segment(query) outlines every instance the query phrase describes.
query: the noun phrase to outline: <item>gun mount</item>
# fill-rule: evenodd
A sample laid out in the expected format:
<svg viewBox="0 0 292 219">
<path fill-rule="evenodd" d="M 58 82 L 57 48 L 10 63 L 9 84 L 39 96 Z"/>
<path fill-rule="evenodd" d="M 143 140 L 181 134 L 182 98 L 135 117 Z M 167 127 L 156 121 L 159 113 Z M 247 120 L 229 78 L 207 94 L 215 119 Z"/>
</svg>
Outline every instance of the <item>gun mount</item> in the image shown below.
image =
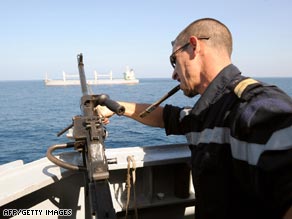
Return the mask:
<svg viewBox="0 0 292 219">
<path fill-rule="evenodd" d="M 77 57 L 80 80 L 82 92 L 81 103 L 81 107 L 82 115 L 74 116 L 73 119 L 73 123 L 58 133 L 58 137 L 73 127 L 73 137 L 75 141 L 64 144 L 53 145 L 48 149 L 47 154 L 48 159 L 57 165 L 64 168 L 72 170 L 85 171 L 87 174 L 87 178 L 89 201 L 91 208 L 91 212 L 92 216 L 101 219 L 107 218 L 108 219 L 112 219 L 116 218 L 114 209 L 108 184 L 109 173 L 107 160 L 105 154 L 105 149 L 104 142 L 106 135 L 106 131 L 103 125 L 102 118 L 95 109 L 98 105 L 107 107 L 120 116 L 125 112 L 125 108 L 116 102 L 110 99 L 108 95 L 104 94 L 96 95 L 89 95 L 88 92 L 83 61 L 83 55 L 79 54 Z M 82 153 L 84 166 L 78 166 L 67 163 L 55 157 L 52 153 L 58 149 L 68 148 L 69 147 L 73 147 Z"/>
</svg>

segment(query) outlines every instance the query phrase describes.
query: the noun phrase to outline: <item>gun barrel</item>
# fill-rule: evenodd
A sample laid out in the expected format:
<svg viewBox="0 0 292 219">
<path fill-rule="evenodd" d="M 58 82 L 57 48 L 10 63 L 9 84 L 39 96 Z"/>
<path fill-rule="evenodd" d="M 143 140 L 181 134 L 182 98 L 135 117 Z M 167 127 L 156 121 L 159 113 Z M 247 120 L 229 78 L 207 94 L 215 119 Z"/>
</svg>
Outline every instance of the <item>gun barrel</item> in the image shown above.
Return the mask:
<svg viewBox="0 0 292 219">
<path fill-rule="evenodd" d="M 81 86 L 83 96 L 84 95 L 88 95 L 88 91 L 87 86 L 86 78 L 84 70 L 83 56 L 81 52 L 79 55 L 77 55 L 78 64 L 79 74 Z"/>
</svg>

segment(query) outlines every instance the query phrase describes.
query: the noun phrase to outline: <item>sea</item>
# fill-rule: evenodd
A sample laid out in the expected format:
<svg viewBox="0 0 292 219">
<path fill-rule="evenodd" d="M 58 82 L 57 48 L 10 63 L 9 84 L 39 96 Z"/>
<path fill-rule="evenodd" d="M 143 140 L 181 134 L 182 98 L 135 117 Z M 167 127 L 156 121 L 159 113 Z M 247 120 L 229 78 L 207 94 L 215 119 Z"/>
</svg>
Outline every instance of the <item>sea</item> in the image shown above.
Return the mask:
<svg viewBox="0 0 292 219">
<path fill-rule="evenodd" d="M 57 133 L 72 123 L 72 118 L 77 115 L 81 115 L 80 105 L 80 101 L 82 94 L 80 86 L 46 86 L 42 80 L 37 81 L 0 81 L 0 165 L 17 160 L 23 160 L 24 164 L 44 157 L 49 146 L 56 144 L 71 142 L 65 135 L 57 137 Z M 146 146 L 180 143 L 186 143 L 185 136 L 166 136 L 165 131 L 159 128 L 148 127 L 128 118 L 116 115 L 110 118 L 110 123 L 106 127 L 108 135 L 105 141 L 105 148 L 112 148 Z M 89 87 L 90 94 L 108 94 L 112 100 L 145 103 L 152 103 L 158 100 L 171 89 L 177 85 L 177 82 L 170 79 L 151 79 L 140 79 L 140 84 L 128 85 L 97 85 Z M 184 96 L 181 90 L 167 100 L 161 105 L 170 104 L 181 106 L 193 106 L 199 97 L 189 98 Z M 266 83 L 273 84 L 279 87 L 292 97 L 292 78 L 256 78 Z"/>
</svg>

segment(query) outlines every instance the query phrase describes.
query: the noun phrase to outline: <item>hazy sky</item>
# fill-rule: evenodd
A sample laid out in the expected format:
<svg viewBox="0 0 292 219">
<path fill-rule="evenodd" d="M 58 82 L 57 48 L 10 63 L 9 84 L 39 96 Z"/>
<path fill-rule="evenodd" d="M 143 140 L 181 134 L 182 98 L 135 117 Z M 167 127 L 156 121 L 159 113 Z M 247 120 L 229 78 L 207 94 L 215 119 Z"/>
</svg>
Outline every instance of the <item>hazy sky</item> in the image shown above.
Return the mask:
<svg viewBox="0 0 292 219">
<path fill-rule="evenodd" d="M 239 1 L 223 0 L 219 1 L 211 0 L 175 0 L 115 0 L 100 1 L 78 0 L 12 0 L 6 1 L 2 0 L 0 8 L 1 45 L 0 60 L 0 80 L 35 80 L 44 79 L 46 72 L 52 78 L 60 78 L 63 71 L 70 73 L 78 73 L 76 55 L 81 52 L 84 54 L 85 71 L 89 79 L 95 70 L 103 74 L 113 70 L 114 76 L 120 77 L 127 64 L 134 69 L 138 78 L 151 77 L 171 77 L 172 68 L 169 62 L 169 57 L 172 48 L 170 43 L 182 29 L 194 20 L 205 17 L 210 17 L 218 19 L 227 25 L 233 34 L 234 46 L 232 61 L 247 75 L 259 77 L 268 76 L 281 76 L 292 77 L 292 0 L 249 0 Z"/>
</svg>

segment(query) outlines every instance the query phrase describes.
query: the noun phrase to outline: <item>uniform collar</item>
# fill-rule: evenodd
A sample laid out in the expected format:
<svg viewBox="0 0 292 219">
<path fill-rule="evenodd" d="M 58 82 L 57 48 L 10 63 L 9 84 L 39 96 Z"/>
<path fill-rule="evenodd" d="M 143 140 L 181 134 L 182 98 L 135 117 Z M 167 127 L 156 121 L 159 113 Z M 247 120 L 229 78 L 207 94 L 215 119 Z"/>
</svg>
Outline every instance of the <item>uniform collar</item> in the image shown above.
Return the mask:
<svg viewBox="0 0 292 219">
<path fill-rule="evenodd" d="M 205 91 L 198 100 L 194 106 L 192 110 L 192 114 L 202 117 L 202 115 L 201 114 L 205 112 L 211 104 L 213 104 L 220 99 L 223 94 L 225 93 L 228 88 L 229 83 L 241 74 L 241 73 L 237 67 L 232 64 L 230 64 L 221 70 L 217 76 L 215 78 L 209 85 Z"/>
</svg>

